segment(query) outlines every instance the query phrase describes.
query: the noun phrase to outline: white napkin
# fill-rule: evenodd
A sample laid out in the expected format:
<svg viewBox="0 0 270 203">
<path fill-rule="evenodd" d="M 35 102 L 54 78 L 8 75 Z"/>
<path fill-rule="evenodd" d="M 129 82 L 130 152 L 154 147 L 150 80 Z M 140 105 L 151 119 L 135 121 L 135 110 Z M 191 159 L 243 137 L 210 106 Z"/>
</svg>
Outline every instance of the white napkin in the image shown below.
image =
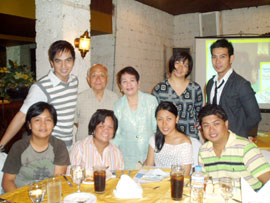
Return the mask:
<svg viewBox="0 0 270 203">
<path fill-rule="evenodd" d="M 131 178 L 127 175 L 122 175 L 118 183 L 114 192 L 115 197 L 119 198 L 128 199 L 142 198 L 143 191 L 141 185 L 138 183 L 137 183 Z"/>
<path fill-rule="evenodd" d="M 254 201 L 254 202 L 269 203 L 270 201 L 270 192 L 269 194 L 270 188 L 270 181 L 269 181 L 257 192 L 254 191 L 251 187 L 245 180 L 244 178 L 241 178 L 241 184 L 242 198 L 242 202 L 244 203 L 248 203 Z"/>
</svg>

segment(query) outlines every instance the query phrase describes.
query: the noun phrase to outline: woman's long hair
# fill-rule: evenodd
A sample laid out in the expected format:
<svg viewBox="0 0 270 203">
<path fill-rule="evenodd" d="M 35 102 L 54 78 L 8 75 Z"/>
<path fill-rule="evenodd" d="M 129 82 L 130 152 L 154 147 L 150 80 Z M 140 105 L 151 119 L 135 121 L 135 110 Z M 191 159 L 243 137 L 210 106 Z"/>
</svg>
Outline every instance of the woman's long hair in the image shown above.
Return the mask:
<svg viewBox="0 0 270 203">
<path fill-rule="evenodd" d="M 156 119 L 157 117 L 157 115 L 160 110 L 165 110 L 170 112 L 176 116 L 177 118 L 178 114 L 178 113 L 177 109 L 173 103 L 168 101 L 164 101 L 160 103 L 156 109 L 155 114 Z M 165 141 L 165 135 L 160 131 L 158 126 L 157 125 L 157 130 L 155 136 L 155 151 L 156 153 L 160 152 L 164 145 Z M 176 130 L 180 132 L 181 132 L 177 127 L 177 125 L 175 125 Z"/>
</svg>

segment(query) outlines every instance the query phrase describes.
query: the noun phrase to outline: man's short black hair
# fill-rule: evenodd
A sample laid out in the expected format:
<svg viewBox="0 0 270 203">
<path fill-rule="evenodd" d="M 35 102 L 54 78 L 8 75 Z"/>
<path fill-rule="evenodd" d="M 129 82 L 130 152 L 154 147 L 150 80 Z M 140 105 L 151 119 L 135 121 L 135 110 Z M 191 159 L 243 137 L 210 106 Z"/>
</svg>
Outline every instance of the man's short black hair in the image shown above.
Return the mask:
<svg viewBox="0 0 270 203">
<path fill-rule="evenodd" d="M 216 41 L 212 44 L 210 48 L 212 56 L 213 54 L 213 49 L 218 48 L 227 48 L 228 50 L 229 58 L 232 55 L 234 55 L 234 50 L 233 46 L 231 42 L 228 42 L 228 40 L 224 38 L 222 39 L 220 39 Z"/>
<path fill-rule="evenodd" d="M 220 105 L 212 104 L 208 104 L 204 106 L 200 111 L 198 117 L 200 125 L 202 124 L 202 119 L 207 116 L 214 115 L 215 115 L 224 121 L 227 121 L 228 119 L 227 115 L 223 109 Z"/>
<path fill-rule="evenodd" d="M 55 57 L 56 54 L 60 52 L 60 53 L 64 52 L 68 52 L 68 50 L 71 54 L 74 61 L 75 61 L 75 54 L 74 47 L 67 41 L 63 40 L 60 40 L 56 41 L 52 44 L 51 45 L 48 51 L 49 59 L 51 61 L 53 61 Z"/>
</svg>

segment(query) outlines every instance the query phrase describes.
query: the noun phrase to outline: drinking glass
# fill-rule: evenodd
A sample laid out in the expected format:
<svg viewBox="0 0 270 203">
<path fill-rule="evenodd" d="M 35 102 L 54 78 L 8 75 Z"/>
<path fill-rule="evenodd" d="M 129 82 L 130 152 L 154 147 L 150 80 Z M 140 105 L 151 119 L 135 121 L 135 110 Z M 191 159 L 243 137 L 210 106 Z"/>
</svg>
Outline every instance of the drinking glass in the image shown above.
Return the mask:
<svg viewBox="0 0 270 203">
<path fill-rule="evenodd" d="M 96 193 L 103 193 L 105 192 L 106 182 L 106 167 L 104 166 L 95 166 L 94 169 L 94 175 L 93 173 L 94 179 L 94 188 Z"/>
<path fill-rule="evenodd" d="M 47 199 L 48 203 L 60 203 L 62 198 L 61 195 L 62 197 L 62 181 L 60 179 L 53 177 L 54 178 L 47 179 Z"/>
<path fill-rule="evenodd" d="M 80 185 L 84 179 L 85 177 L 85 170 L 83 166 L 79 165 L 73 165 L 72 167 L 71 165 L 71 170 L 70 174 L 71 172 L 72 181 L 76 184 L 78 185 L 78 191 L 76 192 L 81 192 L 80 189 Z"/>
<path fill-rule="evenodd" d="M 226 203 L 228 203 L 229 199 L 231 199 L 233 195 L 233 183 L 232 178 L 228 177 L 224 177 L 226 178 L 220 178 L 219 181 L 221 190 L 221 194 L 223 197 Z"/>
<path fill-rule="evenodd" d="M 182 166 L 180 165 L 172 165 L 171 168 L 170 179 L 171 177 L 171 197 L 172 199 L 177 201 L 182 199 L 183 190 L 184 184 L 184 171 Z"/>
<path fill-rule="evenodd" d="M 43 182 L 34 181 L 33 182 L 29 184 L 29 196 L 33 203 L 39 203 L 43 201 L 46 191 L 45 184 L 41 183 Z"/>
</svg>

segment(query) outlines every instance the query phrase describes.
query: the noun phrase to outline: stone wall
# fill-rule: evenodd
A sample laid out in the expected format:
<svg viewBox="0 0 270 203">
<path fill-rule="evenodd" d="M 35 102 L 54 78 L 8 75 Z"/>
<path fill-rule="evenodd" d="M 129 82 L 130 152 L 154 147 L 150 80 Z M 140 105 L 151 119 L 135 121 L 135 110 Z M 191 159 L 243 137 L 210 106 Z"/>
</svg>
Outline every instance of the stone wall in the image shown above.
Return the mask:
<svg viewBox="0 0 270 203">
<path fill-rule="evenodd" d="M 140 82 L 140 88 L 142 91 L 150 93 L 155 84 L 156 84 L 163 79 L 164 71 L 166 64 L 166 52 L 169 47 L 170 50 L 173 46 L 173 16 L 161 11 L 132 0 L 118 0 L 115 6 L 116 11 L 116 35 L 115 70 L 117 72 L 126 66 L 133 66 L 139 73 L 141 77 Z M 113 91 L 119 91 L 117 87 Z"/>
</svg>

